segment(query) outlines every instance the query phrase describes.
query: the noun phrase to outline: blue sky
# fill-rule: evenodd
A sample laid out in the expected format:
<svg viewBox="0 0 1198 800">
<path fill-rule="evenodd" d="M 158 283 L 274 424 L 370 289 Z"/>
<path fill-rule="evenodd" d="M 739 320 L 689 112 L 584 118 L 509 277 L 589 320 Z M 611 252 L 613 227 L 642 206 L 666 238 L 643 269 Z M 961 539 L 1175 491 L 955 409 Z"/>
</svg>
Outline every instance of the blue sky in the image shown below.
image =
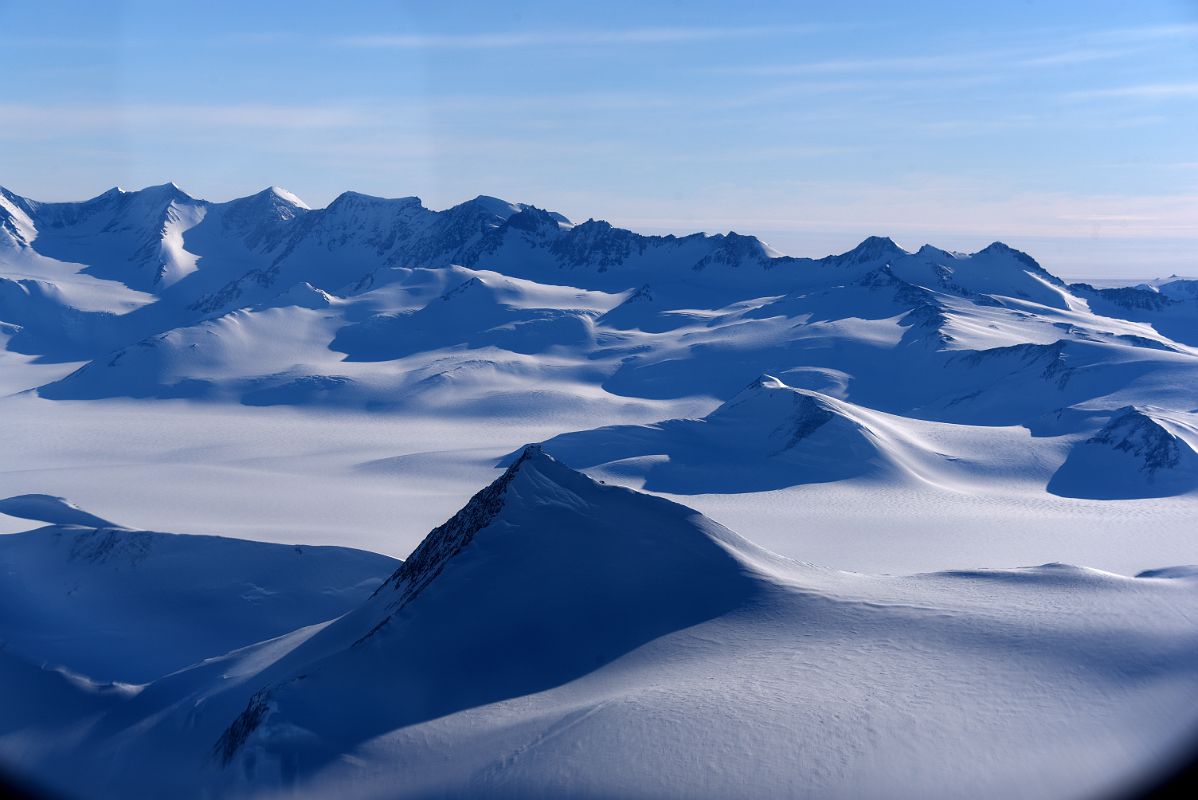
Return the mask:
<svg viewBox="0 0 1198 800">
<path fill-rule="evenodd" d="M 868 234 L 884 234 L 911 248 L 926 242 L 971 251 L 998 238 L 1027 250 L 1055 271 L 1072 276 L 1198 274 L 1198 2 L 818 3 L 720 2 L 492 3 L 19 3 L 0 0 L 0 44 L 6 75 L 0 99 L 0 184 L 37 199 L 82 199 L 115 185 L 131 188 L 173 180 L 193 195 L 219 201 L 280 184 L 320 207 L 346 188 L 386 196 L 418 195 L 436 209 L 485 193 L 649 231 L 733 230 L 756 234 L 792 255 L 818 255 L 845 249 Z"/>
</svg>

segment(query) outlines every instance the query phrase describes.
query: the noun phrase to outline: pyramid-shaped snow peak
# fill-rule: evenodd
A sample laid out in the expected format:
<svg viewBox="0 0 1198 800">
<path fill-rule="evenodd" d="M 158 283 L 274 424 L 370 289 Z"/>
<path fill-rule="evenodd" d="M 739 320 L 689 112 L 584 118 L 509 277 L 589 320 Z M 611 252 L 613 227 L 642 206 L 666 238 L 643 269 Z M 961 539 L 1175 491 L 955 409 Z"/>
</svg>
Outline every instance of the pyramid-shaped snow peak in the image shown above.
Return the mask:
<svg viewBox="0 0 1198 800">
<path fill-rule="evenodd" d="M 1125 499 L 1172 496 L 1198 490 L 1198 420 L 1191 414 L 1128 406 L 1114 412 L 1107 424 L 1091 437 L 1075 445 L 1048 485 L 1048 491 L 1062 496 L 1091 499 Z"/>
<path fill-rule="evenodd" d="M 737 609 L 768 586 L 748 564 L 762 552 L 697 512 L 666 500 L 599 483 L 562 465 L 537 447 L 528 447 L 495 482 L 479 492 L 450 520 L 433 530 L 407 560 L 361 608 L 336 621 L 261 676 L 262 683 L 242 688 L 244 706 L 214 743 L 215 760 L 226 764 L 300 746 L 318 763 L 321 753 L 335 754 L 371 732 L 393 730 L 483 704 L 537 692 L 566 683 L 646 643 Z M 286 731 L 305 731 L 302 741 Z"/>
<path fill-rule="evenodd" d="M 606 593 L 595 581 L 595 575 L 607 573 L 624 594 L 657 593 L 656 583 L 672 575 L 689 584 L 688 573 L 701 572 L 717 587 L 729 580 L 740 583 L 739 571 L 725 547 L 749 547 L 742 540 L 687 508 L 622 488 L 601 484 L 557 461 L 538 445 L 527 445 L 499 478 L 478 493 L 449 520 L 432 531 L 375 594 L 388 608 L 375 630 L 426 591 L 461 557 L 462 569 L 469 571 L 480 560 L 496 565 L 513 559 L 522 562 L 507 565 L 527 577 L 537 573 L 543 578 L 542 589 L 554 594 L 575 592 L 571 586 L 590 586 L 589 592 Z M 632 556 L 639 564 L 630 569 L 626 561 Z M 562 577 L 571 574 L 575 576 L 563 583 Z"/>
</svg>

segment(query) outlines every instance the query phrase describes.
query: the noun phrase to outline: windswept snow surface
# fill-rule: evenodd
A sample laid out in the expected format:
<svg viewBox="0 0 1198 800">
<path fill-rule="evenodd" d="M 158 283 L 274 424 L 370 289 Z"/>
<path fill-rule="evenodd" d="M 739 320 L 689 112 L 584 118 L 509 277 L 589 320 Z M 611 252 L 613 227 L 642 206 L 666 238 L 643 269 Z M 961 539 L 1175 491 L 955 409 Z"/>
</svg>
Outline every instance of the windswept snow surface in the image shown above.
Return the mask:
<svg viewBox="0 0 1198 800">
<path fill-rule="evenodd" d="M 35 690 L 50 713 L 33 725 L 24 706 L 0 708 L 0 723 L 21 731 L 0 738 L 0 753 L 30 768 L 48 786 L 89 796 L 149 794 L 178 797 L 258 795 L 380 797 L 478 796 L 527 797 L 958 797 L 963 785 L 976 797 L 1086 797 L 1132 783 L 1165 761 L 1195 722 L 1198 590 L 1192 569 L 1132 578 L 1058 563 L 1025 569 L 946 572 L 898 578 L 840 572 L 774 556 L 683 505 L 594 481 L 530 447 L 496 480 L 441 526 L 367 599 L 337 619 L 206 660 L 133 690 L 113 691 L 0 654 L 6 682 Z"/>
<path fill-rule="evenodd" d="M 180 780 L 222 791 L 287 785 L 385 795 L 401 766 L 409 793 L 884 794 L 878 775 L 907 775 L 912 794 L 975 784 L 988 795 L 1085 793 L 1157 752 L 1188 722 L 1168 712 L 1191 702 L 1189 677 L 1178 667 L 1193 636 L 1178 614 L 1189 613 L 1198 514 L 1198 282 L 1176 277 L 1138 284 L 1065 283 L 1030 257 L 1000 242 L 971 254 L 924 246 L 912 251 L 873 236 L 848 252 L 817 259 L 789 257 L 739 234 L 648 236 L 484 195 L 436 212 L 415 199 L 344 193 L 325 209 L 276 187 L 222 204 L 193 198 L 173 184 L 44 204 L 0 188 L 0 562 L 5 568 L 1 671 L 28 678 L 31 699 L 61 694 L 63 729 L 14 716 L 0 734 L 0 754 L 48 765 L 56 756 L 90 759 L 99 785 L 120 786 L 122 764 L 163 762 L 179 768 Z M 565 578 L 544 578 L 550 600 L 516 598 L 484 571 L 473 588 L 437 577 L 410 604 L 442 608 L 408 621 L 406 610 L 390 629 L 419 644 L 396 649 L 385 671 L 345 640 L 379 598 L 330 623 L 535 441 L 546 450 L 529 474 L 515 473 L 531 507 L 603 508 L 603 536 L 617 550 L 655 558 L 650 533 L 619 508 L 662 515 L 705 558 L 690 563 L 714 588 L 676 607 L 647 588 L 617 599 L 553 556 L 580 595 L 560 598 Z M 560 655 L 469 595 L 494 589 L 494 608 L 622 608 L 636 596 L 659 612 L 587 649 L 564 644 Z M 233 748 L 228 767 L 189 761 L 209 751 L 238 714 L 262 733 L 262 750 Z M 145 543 L 157 560 L 105 561 L 101 565 L 70 557 L 98 542 Z M 375 729 L 340 730 L 318 710 L 342 701 Z M 495 675 L 471 683 L 442 660 L 497 664 Z M 457 624 L 484 638 L 490 649 L 467 653 L 452 639 Z M 608 753 L 626 770 L 571 759 L 573 748 Z M 622 486 L 681 501 L 710 519 L 609 486 Z M 1022 759 L 1030 779 L 1012 784 L 999 766 Z M 498 631 L 530 650 L 496 656 Z M 551 528 L 599 533 L 573 517 Z M 830 569 L 797 567 L 754 546 Z M 490 553 L 483 532 L 461 552 Z M 1082 563 L 1109 573 L 1025 564 Z M 412 694 L 384 675 L 432 687 Z"/>
</svg>

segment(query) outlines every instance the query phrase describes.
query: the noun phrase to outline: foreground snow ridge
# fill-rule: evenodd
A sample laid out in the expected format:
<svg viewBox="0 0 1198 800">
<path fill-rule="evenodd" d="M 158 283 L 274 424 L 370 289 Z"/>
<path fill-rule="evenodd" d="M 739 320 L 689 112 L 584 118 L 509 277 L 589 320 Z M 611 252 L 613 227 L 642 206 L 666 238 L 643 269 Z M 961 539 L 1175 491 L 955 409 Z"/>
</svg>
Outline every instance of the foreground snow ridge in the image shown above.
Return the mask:
<svg viewBox="0 0 1198 800">
<path fill-rule="evenodd" d="M 971 570 L 893 578 L 838 572 L 777 557 L 677 502 L 594 481 L 531 445 L 357 605 L 334 619 L 222 653 L 128 690 L 104 691 L 84 678 L 38 667 L 32 641 L 23 653 L 0 652 L 5 683 L 37 697 L 43 738 L 0 741 L 0 755 L 22 758 L 49 786 L 86 796 L 145 793 L 183 797 L 273 795 L 373 797 L 483 796 L 828 797 L 953 797 L 967 784 L 976 797 L 1083 796 L 1128 782 L 1169 755 L 1169 744 L 1194 721 L 1178 711 L 1198 696 L 1198 637 L 1190 621 L 1198 609 L 1194 568 L 1165 568 L 1134 578 L 1060 564 L 1017 570 Z M 155 561 L 123 574 L 130 586 L 154 583 Z M 5 726 L 33 725 L 20 704 L 0 709 Z M 48 541 L 66 529 L 50 528 L 29 535 Z"/>
</svg>

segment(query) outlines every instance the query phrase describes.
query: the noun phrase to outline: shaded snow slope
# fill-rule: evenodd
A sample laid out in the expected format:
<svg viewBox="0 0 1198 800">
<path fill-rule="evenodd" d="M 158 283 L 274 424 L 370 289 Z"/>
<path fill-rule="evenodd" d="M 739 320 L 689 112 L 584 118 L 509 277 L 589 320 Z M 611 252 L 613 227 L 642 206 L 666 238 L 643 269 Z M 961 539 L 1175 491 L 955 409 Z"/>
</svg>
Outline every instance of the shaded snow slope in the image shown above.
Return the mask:
<svg viewBox="0 0 1198 800">
<path fill-rule="evenodd" d="M 764 375 L 702 419 L 672 420 L 643 426 L 616 426 L 557 436 L 543 444 L 548 452 L 577 468 L 601 467 L 604 472 L 641 478 L 645 489 L 676 494 L 761 491 L 800 484 L 842 480 L 863 476 L 896 481 L 933 475 L 942 457 L 928 449 L 900 419 L 859 408 L 819 393 L 791 387 L 771 376 Z"/>
<path fill-rule="evenodd" d="M 1117 411 L 1097 433 L 1074 446 L 1069 455 L 1048 485 L 1049 492 L 1070 497 L 1104 499 L 1124 499 L 1171 496 L 1198 490 L 1198 420 L 1192 415 L 1129 407 Z"/>
<path fill-rule="evenodd" d="M 210 656 L 339 615 L 360 602 L 375 589 L 396 563 L 388 557 L 344 548 L 275 545 L 215 537 L 187 536 L 116 528 L 58 498 L 25 495 L 0 501 L 0 512 L 54 523 L 50 527 L 0 537 L 0 638 L 4 650 L 41 666 L 60 667 L 98 681 L 145 682 Z"/>
<path fill-rule="evenodd" d="M 1194 721 L 1197 590 L 1192 570 L 1165 570 L 1136 579 L 1060 564 L 1017 570 L 972 570 L 897 578 L 834 572 L 773 556 L 682 505 L 591 481 L 533 448 L 443 525 L 367 600 L 346 616 L 229 653 L 161 679 L 128 696 L 85 701 L 53 675 L 0 661 L 22 685 L 32 681 L 65 720 L 92 720 L 77 740 L 26 740 L 20 757 L 54 785 L 93 796 L 137 790 L 179 796 L 261 794 L 280 789 L 299 796 L 396 797 L 460 796 L 853 797 L 954 797 L 965 784 L 975 797 L 1092 796 L 1153 767 Z M 0 738 L 0 754 L 11 759 L 15 745 Z M 50 769 L 70 757 L 73 775 Z"/>
</svg>

